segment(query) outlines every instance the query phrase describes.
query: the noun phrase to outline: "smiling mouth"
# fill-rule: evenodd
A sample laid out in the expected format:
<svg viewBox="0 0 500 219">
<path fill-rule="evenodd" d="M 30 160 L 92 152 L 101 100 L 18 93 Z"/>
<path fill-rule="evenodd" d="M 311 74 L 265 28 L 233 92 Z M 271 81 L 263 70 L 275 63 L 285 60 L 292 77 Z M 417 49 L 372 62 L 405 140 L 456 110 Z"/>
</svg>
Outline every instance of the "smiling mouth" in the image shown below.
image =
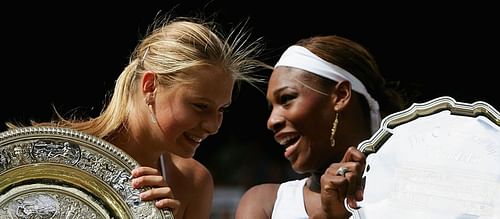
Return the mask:
<svg viewBox="0 0 500 219">
<path fill-rule="evenodd" d="M 195 142 L 200 143 L 203 141 L 203 138 L 201 138 L 194 136 L 190 135 L 186 135 L 187 138 Z"/>
<path fill-rule="evenodd" d="M 299 135 L 295 135 L 293 136 L 288 136 L 281 139 L 280 138 L 278 142 L 281 146 L 282 145 L 287 147 L 295 143 L 296 142 L 297 142 L 300 137 Z"/>
</svg>

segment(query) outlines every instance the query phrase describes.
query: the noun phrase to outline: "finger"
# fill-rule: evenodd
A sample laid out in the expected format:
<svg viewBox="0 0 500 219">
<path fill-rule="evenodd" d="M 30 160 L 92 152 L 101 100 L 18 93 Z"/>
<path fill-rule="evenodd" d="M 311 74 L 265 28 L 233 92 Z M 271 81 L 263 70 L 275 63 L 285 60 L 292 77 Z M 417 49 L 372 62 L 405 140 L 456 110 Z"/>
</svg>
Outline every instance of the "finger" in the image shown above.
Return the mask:
<svg viewBox="0 0 500 219">
<path fill-rule="evenodd" d="M 362 195 L 358 194 L 363 192 L 362 182 L 360 182 L 361 177 L 363 169 L 359 162 L 346 162 L 333 164 L 325 171 L 325 173 L 322 177 L 322 184 L 326 185 L 331 182 L 338 181 L 343 179 L 342 183 L 346 184 L 344 189 L 339 191 L 338 195 L 341 196 L 341 199 L 347 198 L 350 207 L 355 208 L 357 207 L 357 201 L 362 201 L 363 199 Z"/>
<path fill-rule="evenodd" d="M 145 175 L 132 179 L 131 183 L 133 188 L 152 187 L 160 187 L 167 186 L 167 184 L 163 177 L 158 175 Z"/>
<path fill-rule="evenodd" d="M 339 197 L 333 197 L 340 201 L 343 201 L 344 197 L 346 197 L 349 182 L 346 177 L 341 176 L 337 175 L 337 173 L 338 169 L 342 167 L 338 164 L 334 164 L 329 167 L 321 177 L 321 181 L 322 189 L 324 189 L 331 192 L 336 189 L 336 193 L 335 194 Z"/>
<path fill-rule="evenodd" d="M 355 162 L 351 162 L 347 164 L 349 171 L 344 175 L 348 182 L 346 194 L 346 196 L 348 203 L 351 208 L 357 208 L 357 201 L 361 201 L 363 197 L 358 197 L 359 191 L 363 192 L 362 191 L 362 188 L 360 180 L 361 179 L 360 175 L 362 174 L 360 166 L 361 166 L 359 163 Z"/>
<path fill-rule="evenodd" d="M 346 162 L 351 162 L 351 161 L 355 162 L 359 162 L 364 166 L 366 161 L 366 157 L 363 152 L 352 146 L 346 150 L 346 151 L 342 160 L 341 159 L 341 163 Z"/>
<path fill-rule="evenodd" d="M 336 177 L 338 178 L 328 179 L 323 179 L 323 176 L 322 178 L 321 186 L 322 184 L 321 191 L 322 193 L 325 192 L 327 198 L 334 200 L 338 202 L 343 201 L 347 188 L 348 181 L 344 178 Z"/>
<path fill-rule="evenodd" d="M 160 209 L 166 209 L 172 211 L 173 214 L 176 214 L 180 206 L 180 201 L 175 199 L 172 190 L 168 187 L 162 187 L 160 188 L 155 188 L 145 191 L 140 194 L 140 197 L 142 201 L 155 201 L 155 207 L 159 208 Z"/>
<path fill-rule="evenodd" d="M 366 156 L 360 151 L 357 148 L 353 147 L 349 147 L 344 156 L 342 160 L 342 162 L 353 162 L 354 166 L 350 167 L 351 174 L 348 175 L 352 175 L 357 178 L 349 180 L 353 183 L 354 187 L 351 187 L 355 190 L 350 190 L 349 193 L 354 195 L 354 199 L 359 201 L 363 200 L 363 190 L 364 190 L 362 177 L 363 177 L 364 170 L 366 165 Z"/>
<path fill-rule="evenodd" d="M 170 187 L 162 187 L 158 188 L 152 188 L 147 190 L 140 193 L 140 197 L 142 201 L 147 201 L 165 199 L 173 199 L 174 197 L 173 193 Z"/>
<path fill-rule="evenodd" d="M 150 167 L 142 166 L 140 167 L 138 167 L 132 170 L 132 177 L 138 177 L 146 175 L 161 175 L 160 171 L 158 169 Z"/>
<path fill-rule="evenodd" d="M 330 168 L 329 173 L 322 175 L 321 180 L 321 198 L 322 208 L 327 212 L 334 212 L 339 213 L 345 211 L 344 206 L 344 199 L 346 195 L 348 184 L 349 183 L 346 178 L 335 175 L 334 171 Z"/>
<path fill-rule="evenodd" d="M 168 209 L 172 211 L 175 214 L 178 209 L 179 209 L 180 205 L 180 201 L 179 201 L 175 199 L 168 199 L 164 198 L 166 199 L 161 199 L 156 201 L 154 206 L 160 209 Z"/>
</svg>

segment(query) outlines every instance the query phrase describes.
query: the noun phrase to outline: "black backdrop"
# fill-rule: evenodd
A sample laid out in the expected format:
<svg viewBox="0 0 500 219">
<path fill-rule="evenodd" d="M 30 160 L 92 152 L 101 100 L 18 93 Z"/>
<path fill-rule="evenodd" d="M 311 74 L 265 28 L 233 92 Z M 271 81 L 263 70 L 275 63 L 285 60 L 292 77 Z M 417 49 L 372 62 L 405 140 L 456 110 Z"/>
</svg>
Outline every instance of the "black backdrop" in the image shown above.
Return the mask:
<svg viewBox="0 0 500 219">
<path fill-rule="evenodd" d="M 498 14 L 491 5 L 451 4 L 441 5 L 422 3 L 411 3 L 390 5 L 355 3 L 347 5 L 338 1 L 277 2 L 255 1 L 215 1 L 192 1 L 134 2 L 103 6 L 99 4 L 61 4 L 55 5 L 24 3 L 9 4 L 1 6 L 2 42 L 2 76 L 0 90 L 2 96 L 0 120 L 48 120 L 52 115 L 52 103 L 59 111 L 66 112 L 76 109 L 87 110 L 94 115 L 100 111 L 106 92 L 112 89 L 115 79 L 128 61 L 128 56 L 157 13 L 169 11 L 175 6 L 174 15 L 187 16 L 202 13 L 208 15 L 216 13 L 216 18 L 223 26 L 230 27 L 248 18 L 254 37 L 263 37 L 269 50 L 269 63 L 273 64 L 284 48 L 302 38 L 315 35 L 335 34 L 347 37 L 362 43 L 374 54 L 384 75 L 391 81 L 399 81 L 402 86 L 416 91 L 415 102 L 423 102 L 439 96 L 448 95 L 462 102 L 486 101 L 500 110 L 500 98 L 497 98 L 499 52 Z M 267 130 L 265 124 L 269 111 L 264 95 L 253 88 L 244 86 L 226 115 L 219 134 L 210 138 L 199 148 L 196 157 L 212 171 L 217 185 L 236 185 L 247 186 L 257 183 L 282 180 L 296 175 L 291 174 L 286 161 L 282 155 L 283 149 L 273 142 L 271 133 Z"/>
</svg>

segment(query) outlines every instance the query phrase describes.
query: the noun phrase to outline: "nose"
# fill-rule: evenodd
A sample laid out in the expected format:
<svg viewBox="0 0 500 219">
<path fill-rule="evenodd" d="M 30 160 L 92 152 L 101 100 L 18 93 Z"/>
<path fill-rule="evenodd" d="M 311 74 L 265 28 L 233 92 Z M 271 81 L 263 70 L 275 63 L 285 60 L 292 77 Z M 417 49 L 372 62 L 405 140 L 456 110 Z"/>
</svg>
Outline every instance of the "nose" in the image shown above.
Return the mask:
<svg viewBox="0 0 500 219">
<path fill-rule="evenodd" d="M 221 126 L 223 117 L 222 118 L 222 113 L 218 112 L 215 116 L 211 116 L 202 121 L 201 126 L 205 131 L 211 135 L 216 134 Z"/>
<path fill-rule="evenodd" d="M 285 120 L 284 116 L 279 113 L 278 110 L 274 109 L 273 109 L 267 121 L 267 128 L 270 130 L 274 132 L 276 132 L 281 129 L 285 126 Z"/>
</svg>

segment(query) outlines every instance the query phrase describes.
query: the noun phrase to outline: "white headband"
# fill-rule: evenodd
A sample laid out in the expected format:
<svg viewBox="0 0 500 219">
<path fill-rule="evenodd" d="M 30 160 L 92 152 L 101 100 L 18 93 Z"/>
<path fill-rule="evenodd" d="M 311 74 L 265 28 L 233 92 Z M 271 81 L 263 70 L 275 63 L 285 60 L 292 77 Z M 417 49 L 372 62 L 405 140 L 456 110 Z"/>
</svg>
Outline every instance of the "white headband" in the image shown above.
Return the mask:
<svg viewBox="0 0 500 219">
<path fill-rule="evenodd" d="M 278 62 L 276 63 L 275 68 L 279 66 L 287 66 L 302 69 L 314 74 L 319 75 L 337 82 L 346 80 L 350 82 L 353 90 L 363 95 L 367 101 L 370 108 L 371 128 L 373 134 L 379 127 L 381 120 L 379 109 L 379 105 L 377 101 L 371 97 L 362 82 L 358 80 L 355 76 L 338 66 L 328 62 L 319 57 L 302 46 L 292 45 L 282 55 Z"/>
</svg>

